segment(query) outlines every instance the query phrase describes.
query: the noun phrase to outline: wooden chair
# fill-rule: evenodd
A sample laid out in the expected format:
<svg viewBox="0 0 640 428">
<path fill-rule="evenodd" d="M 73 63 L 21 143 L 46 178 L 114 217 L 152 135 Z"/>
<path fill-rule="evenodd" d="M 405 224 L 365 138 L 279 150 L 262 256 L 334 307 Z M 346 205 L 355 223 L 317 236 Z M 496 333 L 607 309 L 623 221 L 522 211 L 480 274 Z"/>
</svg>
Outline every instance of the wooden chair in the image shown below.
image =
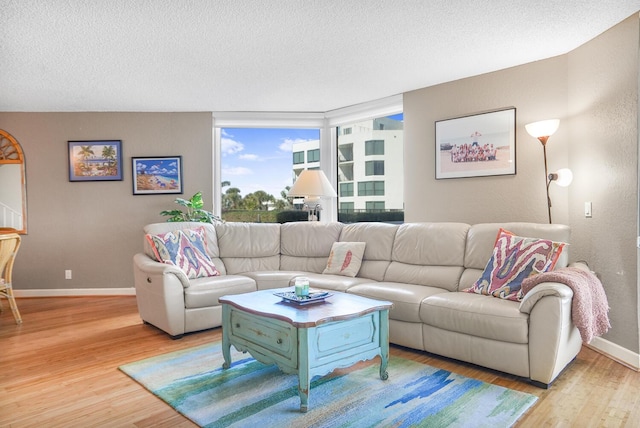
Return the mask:
<svg viewBox="0 0 640 428">
<path fill-rule="evenodd" d="M 9 301 L 10 306 L 17 324 L 21 324 L 22 320 L 13 294 L 12 283 L 12 273 L 14 260 L 19 248 L 21 240 L 20 235 L 13 233 L 8 234 L 0 234 L 0 297 L 6 297 Z M 3 310 L 2 305 L 0 301 L 0 312 Z"/>
</svg>

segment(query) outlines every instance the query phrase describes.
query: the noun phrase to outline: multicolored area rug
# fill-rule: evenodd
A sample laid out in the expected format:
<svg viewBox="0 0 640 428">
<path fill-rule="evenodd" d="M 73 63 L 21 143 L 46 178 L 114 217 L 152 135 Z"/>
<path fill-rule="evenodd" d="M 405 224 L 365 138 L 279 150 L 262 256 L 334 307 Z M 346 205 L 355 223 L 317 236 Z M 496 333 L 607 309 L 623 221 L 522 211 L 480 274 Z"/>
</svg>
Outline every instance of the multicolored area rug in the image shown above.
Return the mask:
<svg viewBox="0 0 640 428">
<path fill-rule="evenodd" d="M 220 342 L 155 357 L 121 366 L 121 370 L 196 424 L 205 427 L 388 427 L 509 427 L 535 403 L 537 397 L 455 374 L 405 359 L 392 356 L 389 362 L 389 379 L 384 381 L 379 378 L 379 359 L 312 380 L 309 398 L 309 410 L 306 414 L 299 411 L 300 402 L 297 390 L 297 376 L 283 374 L 277 367 L 263 365 L 246 354 L 239 353 L 232 348 L 232 367 L 226 371 L 221 368 L 223 360 Z"/>
</svg>

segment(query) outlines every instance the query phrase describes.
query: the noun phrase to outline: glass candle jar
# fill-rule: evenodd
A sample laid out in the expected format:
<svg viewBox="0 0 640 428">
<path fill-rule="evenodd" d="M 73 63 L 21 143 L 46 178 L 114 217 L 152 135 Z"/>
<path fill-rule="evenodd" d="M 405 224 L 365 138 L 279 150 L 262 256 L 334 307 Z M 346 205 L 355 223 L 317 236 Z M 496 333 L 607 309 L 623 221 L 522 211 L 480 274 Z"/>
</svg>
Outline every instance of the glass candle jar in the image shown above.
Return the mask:
<svg viewBox="0 0 640 428">
<path fill-rule="evenodd" d="M 304 297 L 308 297 L 309 295 L 309 279 L 306 277 L 299 277 L 295 279 L 295 293 L 298 298 Z"/>
</svg>

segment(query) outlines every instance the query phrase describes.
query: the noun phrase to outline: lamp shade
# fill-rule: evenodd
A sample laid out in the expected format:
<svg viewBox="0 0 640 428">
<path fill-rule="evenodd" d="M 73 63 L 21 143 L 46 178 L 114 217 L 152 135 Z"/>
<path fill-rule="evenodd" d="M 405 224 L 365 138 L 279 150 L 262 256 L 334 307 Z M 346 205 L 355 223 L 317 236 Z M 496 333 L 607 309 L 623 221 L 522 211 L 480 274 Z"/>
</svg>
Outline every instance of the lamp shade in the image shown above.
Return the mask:
<svg viewBox="0 0 640 428">
<path fill-rule="evenodd" d="M 320 170 L 303 170 L 288 193 L 288 196 L 305 197 L 337 197 L 337 194 L 331 185 L 324 173 Z"/>
<path fill-rule="evenodd" d="M 559 169 L 556 173 L 557 178 L 556 179 L 556 184 L 562 187 L 566 187 L 570 185 L 573 179 L 573 175 L 571 170 L 567 168 L 561 168 L 563 169 Z"/>
<path fill-rule="evenodd" d="M 532 123 L 525 125 L 526 130 L 532 137 L 537 138 L 544 137 L 548 137 L 554 134 L 558 130 L 560 120 L 556 119 L 552 119 L 550 120 L 545 120 Z"/>
</svg>

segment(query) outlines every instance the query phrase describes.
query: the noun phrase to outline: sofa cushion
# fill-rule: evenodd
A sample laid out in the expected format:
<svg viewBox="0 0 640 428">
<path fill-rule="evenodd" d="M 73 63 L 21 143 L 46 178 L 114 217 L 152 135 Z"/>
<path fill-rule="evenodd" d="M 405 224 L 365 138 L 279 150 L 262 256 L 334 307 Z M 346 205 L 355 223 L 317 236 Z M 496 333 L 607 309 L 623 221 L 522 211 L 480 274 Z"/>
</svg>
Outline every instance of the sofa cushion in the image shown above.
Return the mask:
<svg viewBox="0 0 640 428">
<path fill-rule="evenodd" d="M 565 244 L 549 240 L 516 236 L 512 233 L 501 228 L 498 233 L 494 246 L 492 255 L 479 279 L 470 288 L 463 290 L 471 293 L 482 294 L 509 300 L 521 301 L 523 296 L 521 288 L 522 281 L 532 275 L 552 270 L 561 254 Z"/>
<path fill-rule="evenodd" d="M 175 265 L 185 272 L 188 278 L 193 279 L 202 277 L 217 276 L 219 273 L 211 259 L 207 254 L 204 236 L 204 229 L 201 227 L 193 229 L 185 229 L 173 231 L 158 235 L 147 234 L 146 236 L 157 260 L 167 264 Z"/>
<path fill-rule="evenodd" d="M 323 274 L 334 274 L 352 277 L 356 276 L 361 266 L 362 260 L 366 245 L 366 242 L 334 242 L 328 258 L 326 267 L 323 272 Z"/>
<path fill-rule="evenodd" d="M 334 242 L 338 241 L 343 224 L 336 222 L 327 223 L 313 222 L 290 222 L 281 225 L 280 258 L 280 270 L 293 271 L 301 271 L 318 273 L 322 273 L 326 266 L 328 257 Z"/>
<path fill-rule="evenodd" d="M 345 242 L 365 242 L 366 244 L 362 263 L 359 271 L 357 275 L 361 277 L 368 278 L 378 281 L 383 281 L 385 273 L 391 261 L 391 254 L 396 233 L 399 226 L 395 224 L 370 222 L 357 222 L 359 223 L 345 224 L 340 234 L 340 241 Z"/>
<path fill-rule="evenodd" d="M 369 278 L 351 277 L 339 275 L 316 273 L 308 272 L 301 275 L 309 279 L 310 287 L 316 289 L 316 288 L 334 291 L 345 292 L 353 286 L 359 284 L 372 281 Z"/>
<path fill-rule="evenodd" d="M 254 280 L 245 276 L 235 275 L 226 275 L 224 276 L 201 278 L 191 280 L 191 286 L 184 289 L 185 307 L 189 309 L 216 306 L 220 305 L 218 299 L 225 295 L 246 293 L 256 291 L 256 284 Z"/>
<path fill-rule="evenodd" d="M 491 256 L 495 241 L 500 228 L 510 231 L 519 236 L 547 239 L 559 242 L 570 242 L 570 230 L 569 226 L 558 224 L 544 224 L 520 222 L 509 222 L 507 223 L 484 223 L 471 226 L 467 235 L 464 262 L 465 268 L 472 268 L 482 271 L 486 265 L 487 261 Z M 558 261 L 556 267 L 565 267 L 568 263 L 568 250 L 565 248 Z M 472 284 L 465 284 L 465 288 L 469 287 Z"/>
<path fill-rule="evenodd" d="M 443 293 L 449 293 L 445 290 L 440 288 L 411 284 L 404 284 L 389 282 L 365 282 L 348 288 L 347 292 L 375 299 L 391 301 L 394 304 L 389 313 L 390 319 L 395 320 L 409 322 L 421 323 L 420 312 L 421 302 L 426 298 L 433 295 Z"/>
<path fill-rule="evenodd" d="M 228 274 L 237 274 L 245 272 L 264 270 L 278 270 L 280 263 L 280 225 L 272 223 L 222 223 L 215 226 L 221 259 L 223 260 Z"/>
<path fill-rule="evenodd" d="M 499 341 L 524 344 L 528 343 L 528 315 L 519 311 L 519 303 L 513 301 L 493 298 L 489 296 L 460 292 L 452 292 L 433 295 L 423 300 L 420 309 L 420 318 L 424 323 L 441 329 Z"/>
<path fill-rule="evenodd" d="M 306 276 L 307 273 L 302 271 L 282 271 L 277 270 L 273 271 L 261 271 L 243 272 L 242 275 L 247 276 L 255 280 L 258 291 L 259 290 L 281 288 L 287 287 L 293 284 L 293 280 L 297 277 L 302 276 Z"/>
<path fill-rule="evenodd" d="M 457 291 L 459 278 L 463 271 L 464 253 L 467 231 L 470 225 L 459 223 L 405 223 L 398 227 L 392 250 L 392 260 L 384 276 L 384 281 L 422 285 L 443 288 L 450 291 Z"/>
</svg>

